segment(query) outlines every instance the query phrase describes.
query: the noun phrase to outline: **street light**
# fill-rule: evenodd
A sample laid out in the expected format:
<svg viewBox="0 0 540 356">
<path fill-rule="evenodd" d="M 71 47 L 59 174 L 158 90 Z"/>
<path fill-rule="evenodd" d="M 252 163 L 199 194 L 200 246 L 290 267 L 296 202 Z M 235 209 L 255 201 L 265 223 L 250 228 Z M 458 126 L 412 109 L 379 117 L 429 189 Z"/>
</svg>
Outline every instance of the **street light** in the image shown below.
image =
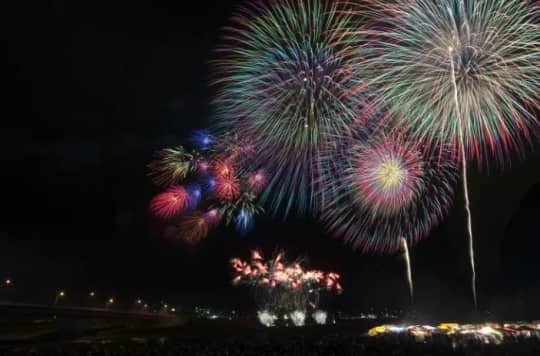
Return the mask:
<svg viewBox="0 0 540 356">
<path fill-rule="evenodd" d="M 5 286 L 7 287 L 11 286 L 12 282 L 13 281 L 9 278 L 6 278 L 4 282 Z"/>
<path fill-rule="evenodd" d="M 57 294 L 55 298 L 54 304 L 57 304 L 60 299 L 65 297 L 66 295 L 65 291 L 64 290 L 60 290 Z"/>
<path fill-rule="evenodd" d="M 143 304 L 142 303 L 142 300 L 140 299 L 139 299 L 135 302 L 139 305 Z"/>
<path fill-rule="evenodd" d="M 114 298 L 109 298 L 107 302 L 108 305 L 110 305 L 114 304 L 115 301 Z"/>
</svg>

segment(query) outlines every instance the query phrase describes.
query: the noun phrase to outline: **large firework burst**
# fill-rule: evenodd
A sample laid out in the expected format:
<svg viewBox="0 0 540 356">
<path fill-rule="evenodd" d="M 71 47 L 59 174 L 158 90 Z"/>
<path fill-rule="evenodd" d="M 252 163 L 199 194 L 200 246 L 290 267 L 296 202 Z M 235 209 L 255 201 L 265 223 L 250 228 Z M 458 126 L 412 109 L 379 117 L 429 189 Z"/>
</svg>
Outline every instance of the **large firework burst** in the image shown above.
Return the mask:
<svg viewBox="0 0 540 356">
<path fill-rule="evenodd" d="M 343 33 L 350 28 L 351 14 L 340 10 L 334 2 L 323 0 L 270 0 L 253 2 L 240 9 L 232 19 L 231 25 L 225 29 L 223 40 L 217 51 L 220 57 L 216 62 L 216 78 L 213 83 L 220 86 L 217 100 L 219 125 L 229 130 L 233 128 L 243 137 L 249 137 L 256 142 L 257 162 L 264 162 L 273 174 L 262 197 L 277 211 L 280 207 L 286 216 L 295 208 L 299 214 L 309 213 L 315 204 L 313 180 L 318 174 L 318 168 L 312 164 L 320 146 L 326 143 L 330 135 L 348 130 L 349 124 L 354 118 L 359 100 L 353 91 L 357 82 L 353 74 L 351 50 L 340 43 Z"/>
<path fill-rule="evenodd" d="M 400 250 L 403 237 L 412 244 L 426 236 L 433 226 L 440 222 L 450 206 L 454 183 L 456 178 L 455 167 L 452 161 L 431 157 L 422 151 L 421 145 L 412 144 L 399 135 L 384 135 L 359 144 L 354 140 L 338 155 L 334 152 L 327 158 L 339 163 L 334 166 L 330 182 L 322 185 L 326 188 L 319 193 L 334 197 L 323 208 L 321 219 L 330 232 L 344 239 L 363 251 L 371 251 L 392 253 Z"/>
<path fill-rule="evenodd" d="M 521 153 L 524 145 L 539 128 L 540 124 L 533 111 L 540 96 L 540 30 L 538 1 L 520 0 L 439 0 L 396 0 L 392 1 L 373 1 L 358 11 L 373 16 L 376 24 L 369 33 L 376 40 L 359 48 L 361 52 L 360 70 L 374 89 L 378 99 L 385 103 L 401 124 L 410 127 L 413 137 L 427 141 L 434 150 L 449 146 L 452 150 L 454 158 L 462 163 L 463 182 L 474 303 L 477 304 L 473 233 L 467 178 L 467 161 L 487 162 L 484 158 L 494 155 L 500 163 L 507 161 L 513 151 Z"/>
<path fill-rule="evenodd" d="M 521 151 L 524 143 L 540 125 L 533 111 L 540 97 L 540 31 L 538 6 L 527 0 L 478 0 L 474 1 L 456 0 L 395 0 L 391 2 L 372 2 L 371 14 L 376 24 L 369 33 L 375 40 L 360 48 L 363 60 L 360 64 L 362 73 L 372 83 L 377 99 L 384 103 L 400 122 L 410 127 L 415 138 L 426 139 L 435 149 L 441 146 L 450 147 L 459 160 L 463 149 L 467 160 L 483 161 L 492 154 L 503 162 L 512 151 Z"/>
</svg>

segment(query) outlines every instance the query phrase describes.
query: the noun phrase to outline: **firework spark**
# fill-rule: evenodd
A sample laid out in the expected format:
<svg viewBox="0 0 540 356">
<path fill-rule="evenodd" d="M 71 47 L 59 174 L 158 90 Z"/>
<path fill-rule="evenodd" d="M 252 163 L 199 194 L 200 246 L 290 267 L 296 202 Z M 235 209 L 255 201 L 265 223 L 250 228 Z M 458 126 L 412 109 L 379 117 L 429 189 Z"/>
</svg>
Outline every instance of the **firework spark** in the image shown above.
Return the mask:
<svg viewBox="0 0 540 356">
<path fill-rule="evenodd" d="M 233 18 L 230 26 L 225 29 L 222 43 L 217 50 L 221 59 L 216 61 L 216 78 L 213 83 L 219 86 L 219 95 L 216 101 L 220 114 L 219 125 L 227 130 L 234 129 L 243 137 L 250 137 L 254 140 L 257 153 L 257 162 L 264 162 L 273 173 L 261 198 L 268 202 L 273 211 L 289 215 L 294 209 L 300 214 L 310 213 L 315 205 L 315 189 L 313 182 L 318 173 L 318 168 L 313 163 L 320 146 L 326 143 L 331 135 L 348 130 L 349 124 L 354 120 L 359 101 L 354 92 L 357 80 L 353 71 L 351 51 L 340 42 L 342 33 L 351 27 L 351 15 L 339 9 L 335 3 L 323 0 L 311 0 L 301 1 L 284 0 L 280 1 L 260 1 L 240 9 Z"/>
</svg>

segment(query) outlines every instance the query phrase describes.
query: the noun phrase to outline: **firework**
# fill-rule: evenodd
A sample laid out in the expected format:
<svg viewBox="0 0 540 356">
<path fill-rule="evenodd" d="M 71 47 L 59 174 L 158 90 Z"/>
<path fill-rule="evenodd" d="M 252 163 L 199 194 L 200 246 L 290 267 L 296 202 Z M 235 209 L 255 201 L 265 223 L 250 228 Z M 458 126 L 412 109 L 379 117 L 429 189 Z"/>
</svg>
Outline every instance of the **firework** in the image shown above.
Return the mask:
<svg viewBox="0 0 540 356">
<path fill-rule="evenodd" d="M 414 295 L 414 287 L 412 277 L 412 273 L 410 257 L 409 251 L 408 244 L 406 239 L 402 237 L 401 240 L 401 247 L 403 252 L 403 256 L 405 264 L 406 275 L 411 301 L 413 301 Z"/>
<path fill-rule="evenodd" d="M 320 146 L 326 143 L 331 135 L 348 130 L 349 124 L 354 120 L 359 101 L 354 91 L 357 81 L 353 71 L 351 51 L 341 43 L 342 33 L 351 27 L 351 15 L 339 8 L 334 2 L 323 0 L 309 0 L 303 1 L 282 0 L 278 1 L 259 1 L 242 8 L 233 16 L 231 25 L 225 29 L 222 42 L 217 50 L 220 59 L 216 61 L 216 76 L 213 84 L 219 85 L 219 94 L 216 102 L 219 113 L 219 126 L 227 130 L 234 129 L 243 137 L 249 137 L 255 142 L 256 160 L 250 164 L 256 166 L 264 161 L 272 173 L 262 197 L 276 213 L 279 209 L 286 216 L 294 209 L 300 214 L 310 213 L 315 205 L 315 188 L 313 182 L 318 173 L 318 168 L 313 163 Z"/>
<path fill-rule="evenodd" d="M 469 199 L 467 176 L 467 161 L 487 162 L 486 157 L 494 155 L 499 162 L 507 162 L 513 152 L 520 153 L 540 126 L 534 113 L 540 94 L 540 31 L 538 2 L 523 0 L 494 1 L 490 0 L 465 1 L 461 0 L 443 0 L 435 2 L 430 0 L 400 1 L 392 2 L 374 2 L 372 8 L 367 7 L 361 10 L 375 16 L 377 25 L 368 33 L 377 40 L 359 48 L 362 53 L 361 70 L 369 80 L 379 100 L 385 102 L 402 124 L 410 127 L 414 138 L 428 142 L 437 151 L 442 145 L 451 147 L 454 158 L 462 163 L 463 182 L 474 303 L 477 304 L 472 221 Z"/>
<path fill-rule="evenodd" d="M 151 208 L 155 215 L 165 218 L 178 217 L 179 221 L 172 222 L 168 230 L 189 242 L 197 242 L 222 221 L 227 225 L 235 225 L 238 232 L 245 234 L 253 228 L 255 216 L 263 212 L 257 200 L 269 177 L 267 171 L 262 169 L 252 171 L 245 168 L 244 161 L 249 159 L 253 149 L 248 140 L 240 140 L 236 135 L 228 134 L 216 137 L 205 131 L 198 131 L 192 137 L 192 142 L 205 152 L 189 151 L 183 148 L 162 150 L 157 153 L 154 162 L 150 165 L 152 177 L 159 177 L 160 184 L 171 183 L 166 192 L 159 194 L 152 200 Z M 185 188 L 174 185 L 179 180 L 184 181 Z M 194 211 L 196 209 L 207 212 Z M 193 213 L 185 215 L 188 211 Z"/>
<path fill-rule="evenodd" d="M 406 237 L 411 244 L 426 236 L 433 226 L 440 222 L 450 206 L 456 175 L 455 165 L 453 161 L 431 156 L 422 151 L 422 146 L 410 142 L 400 135 L 383 135 L 358 144 L 354 139 L 340 151 L 340 155 L 336 157 L 334 152 L 327 158 L 337 162 L 332 173 L 327 178 L 332 180 L 320 194 L 333 197 L 325 206 L 321 214 L 321 219 L 329 231 L 364 251 L 373 251 L 391 253 L 401 250 L 401 237 Z"/>
<path fill-rule="evenodd" d="M 360 64 L 365 77 L 373 83 L 372 89 L 379 101 L 384 103 L 401 123 L 411 128 L 414 138 L 427 140 L 433 147 L 450 147 L 456 159 L 461 159 L 461 151 L 465 152 L 466 160 L 484 161 L 491 154 L 503 162 L 511 151 L 521 151 L 524 144 L 540 126 L 533 112 L 540 97 L 540 26 L 538 22 L 539 8 L 528 0 L 478 1 L 446 0 L 437 1 L 423 0 L 410 1 L 398 0 L 393 2 L 374 2 L 371 15 L 380 30 L 370 30 L 370 34 L 375 40 L 360 49 L 363 60 Z"/>
<path fill-rule="evenodd" d="M 222 176 L 217 178 L 215 188 L 216 194 L 221 200 L 226 201 L 232 201 L 239 197 L 241 192 L 241 188 L 239 182 L 235 176 L 230 175 L 228 176 Z"/>
<path fill-rule="evenodd" d="M 193 152 L 188 152 L 181 146 L 174 148 L 168 148 L 157 151 L 148 167 L 150 171 L 149 175 L 155 184 L 161 187 L 167 187 L 178 183 L 183 180 L 192 172 L 196 169 L 197 159 L 197 154 Z"/>
<path fill-rule="evenodd" d="M 149 206 L 156 216 L 163 218 L 170 218 L 175 216 L 179 214 L 190 205 L 191 199 L 189 192 L 185 191 L 187 190 L 181 186 L 173 186 L 163 193 L 159 194 L 153 198 Z"/>
<path fill-rule="evenodd" d="M 264 170 L 260 169 L 259 170 L 252 174 L 248 177 L 248 186 L 251 192 L 255 194 L 259 194 L 265 187 L 267 183 L 268 179 L 268 178 Z"/>
<path fill-rule="evenodd" d="M 194 212 L 189 214 L 181 217 L 180 221 L 178 225 L 178 232 L 177 236 L 185 242 L 193 244 L 197 242 L 206 237 L 209 231 L 210 227 L 209 223 L 205 214 L 199 211 Z"/>
<path fill-rule="evenodd" d="M 210 149 L 211 147 L 214 143 L 214 138 L 210 133 L 209 131 L 205 130 L 197 130 L 192 134 L 191 141 L 192 143 L 197 149 L 202 151 Z"/>
<path fill-rule="evenodd" d="M 298 260 L 288 264 L 283 253 L 278 253 L 270 261 L 265 261 L 259 252 L 253 250 L 250 261 L 244 261 L 238 258 L 231 259 L 231 265 L 234 272 L 233 285 L 245 284 L 255 289 L 258 293 L 256 297 L 266 310 L 280 310 L 289 313 L 295 310 L 303 310 L 307 307 L 316 308 L 318 303 L 319 293 L 323 291 L 334 291 L 340 294 L 343 290 L 340 281 L 340 276 L 335 273 L 327 273 L 317 270 L 305 270 Z"/>
<path fill-rule="evenodd" d="M 423 164 L 420 152 L 403 143 L 403 139 L 383 139 L 364 146 L 360 146 L 353 150 L 352 166 L 347 172 L 351 180 L 352 188 L 358 192 L 357 197 L 375 216 L 382 215 L 392 215 L 415 201 L 418 195 L 422 193 L 424 182 L 422 178 Z"/>
<path fill-rule="evenodd" d="M 299 327 L 300 327 L 305 325 L 306 315 L 305 311 L 301 310 L 296 310 L 290 313 L 289 312 L 289 317 L 293 323 L 294 326 Z"/>
<path fill-rule="evenodd" d="M 267 327 L 274 327 L 275 323 L 278 318 L 278 316 L 271 312 L 267 310 L 261 310 L 263 311 L 258 311 L 257 314 L 259 321 L 261 324 Z"/>
<path fill-rule="evenodd" d="M 326 311 L 320 310 L 316 310 L 312 315 L 313 320 L 319 325 L 325 325 L 327 321 L 328 316 Z"/>
</svg>

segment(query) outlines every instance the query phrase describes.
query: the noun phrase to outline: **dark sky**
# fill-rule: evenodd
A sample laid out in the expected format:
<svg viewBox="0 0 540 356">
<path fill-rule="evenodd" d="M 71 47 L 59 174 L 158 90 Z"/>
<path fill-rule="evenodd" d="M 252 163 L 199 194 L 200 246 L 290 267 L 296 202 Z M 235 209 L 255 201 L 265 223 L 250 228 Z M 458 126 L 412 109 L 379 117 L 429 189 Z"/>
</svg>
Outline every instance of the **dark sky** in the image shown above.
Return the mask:
<svg viewBox="0 0 540 356">
<path fill-rule="evenodd" d="M 167 299 L 186 304 L 243 305 L 250 302 L 245 293 L 232 289 L 227 261 L 232 255 L 246 255 L 250 248 L 263 247 L 268 253 L 279 247 L 290 249 L 292 256 L 306 255 L 314 266 L 336 270 L 343 275 L 346 292 L 338 302 L 349 309 L 362 310 L 371 306 L 404 306 L 408 301 L 401 260 L 396 256 L 364 256 L 324 234 L 313 221 L 259 221 L 255 232 L 243 238 L 223 228 L 192 249 L 160 236 L 157 224 L 147 211 L 148 201 L 156 191 L 146 176 L 146 166 L 154 149 L 182 143 L 191 129 L 208 126 L 211 114 L 208 61 L 222 27 L 238 2 L 228 0 L 216 1 L 125 1 L 38 0 L 22 1 L 2 10 L 2 107 L 0 138 L 2 221 L 0 225 L 0 276 L 13 276 L 19 295 L 42 299 L 58 287 L 80 292 L 91 288 L 126 299 L 141 296 L 155 300 Z M 483 308 L 514 313 L 539 311 L 531 296 L 540 296 L 537 261 L 540 256 L 540 149 L 536 149 L 504 171 L 478 172 L 473 169 L 470 182 L 479 275 L 480 300 Z M 457 310 L 464 314 L 471 312 L 463 203 L 460 188 L 448 221 L 412 251 L 419 310 L 448 315 Z"/>
</svg>

